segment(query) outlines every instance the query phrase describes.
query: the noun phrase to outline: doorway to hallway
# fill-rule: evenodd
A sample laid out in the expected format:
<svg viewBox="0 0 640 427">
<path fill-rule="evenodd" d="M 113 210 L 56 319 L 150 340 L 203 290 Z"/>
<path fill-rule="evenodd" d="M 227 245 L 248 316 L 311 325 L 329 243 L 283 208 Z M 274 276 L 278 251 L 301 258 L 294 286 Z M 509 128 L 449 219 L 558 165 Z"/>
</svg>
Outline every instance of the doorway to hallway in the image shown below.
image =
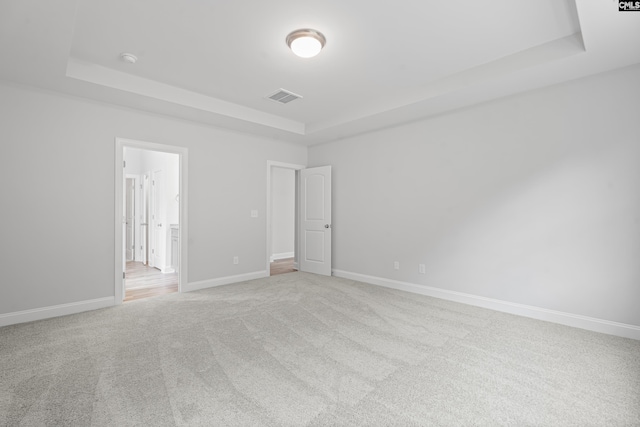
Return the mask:
<svg viewBox="0 0 640 427">
<path fill-rule="evenodd" d="M 272 265 L 275 261 L 293 258 L 293 269 L 328 276 L 332 275 L 331 264 L 332 229 L 331 218 L 331 165 L 309 168 L 299 165 L 271 161 L 267 161 L 267 266 L 266 271 L 270 273 L 281 271 L 290 272 L 289 266 Z M 286 188 L 283 192 L 287 214 L 278 219 L 278 205 L 282 204 L 279 193 Z M 288 236 L 284 241 L 288 243 L 287 249 L 293 252 L 283 252 L 276 242 L 282 241 L 282 236 Z M 288 230 L 282 234 L 278 233 L 279 223 L 284 224 L 283 230 Z M 278 186 L 278 180 L 286 184 Z M 283 175 L 284 179 L 278 178 Z"/>
<path fill-rule="evenodd" d="M 178 278 L 177 239 L 174 239 L 179 231 L 179 158 L 177 154 L 128 147 L 124 148 L 125 203 L 125 256 L 126 260 L 125 271 L 125 301 L 174 292 L 178 290 Z"/>
<path fill-rule="evenodd" d="M 116 176 L 116 212 L 122 212 L 121 223 L 116 222 L 116 270 L 115 293 L 116 301 L 128 301 L 180 291 L 181 286 L 186 280 L 186 247 L 180 236 L 186 229 L 186 184 L 187 150 L 184 148 L 116 138 L 116 166 L 121 165 Z"/>
<path fill-rule="evenodd" d="M 297 165 L 274 164 L 268 163 L 269 172 L 268 211 L 269 248 L 268 246 L 269 266 L 268 270 L 271 275 L 282 274 L 297 271 L 296 258 L 296 200 L 296 183 Z"/>
</svg>

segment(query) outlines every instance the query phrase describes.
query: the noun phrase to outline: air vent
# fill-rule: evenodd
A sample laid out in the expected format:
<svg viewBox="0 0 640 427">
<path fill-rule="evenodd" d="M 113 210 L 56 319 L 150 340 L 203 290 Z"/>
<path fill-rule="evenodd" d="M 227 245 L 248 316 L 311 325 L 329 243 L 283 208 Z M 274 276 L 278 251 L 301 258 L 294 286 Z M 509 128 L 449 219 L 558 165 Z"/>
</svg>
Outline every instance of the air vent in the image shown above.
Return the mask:
<svg viewBox="0 0 640 427">
<path fill-rule="evenodd" d="M 266 97 L 271 100 L 279 103 L 286 104 L 297 99 L 303 98 L 302 96 L 283 89 L 279 89 L 278 91 Z"/>
</svg>

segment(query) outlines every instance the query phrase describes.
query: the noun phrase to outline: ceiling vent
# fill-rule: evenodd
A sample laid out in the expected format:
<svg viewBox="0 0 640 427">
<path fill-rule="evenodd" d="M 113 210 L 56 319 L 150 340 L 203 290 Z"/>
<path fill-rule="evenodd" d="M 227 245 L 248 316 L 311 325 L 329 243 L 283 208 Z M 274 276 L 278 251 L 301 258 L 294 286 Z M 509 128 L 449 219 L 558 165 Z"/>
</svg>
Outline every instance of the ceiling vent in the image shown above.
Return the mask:
<svg viewBox="0 0 640 427">
<path fill-rule="evenodd" d="M 286 104 L 297 99 L 303 98 L 302 96 L 283 89 L 279 89 L 279 90 L 272 94 L 265 97 L 271 100 L 282 104 Z"/>
</svg>

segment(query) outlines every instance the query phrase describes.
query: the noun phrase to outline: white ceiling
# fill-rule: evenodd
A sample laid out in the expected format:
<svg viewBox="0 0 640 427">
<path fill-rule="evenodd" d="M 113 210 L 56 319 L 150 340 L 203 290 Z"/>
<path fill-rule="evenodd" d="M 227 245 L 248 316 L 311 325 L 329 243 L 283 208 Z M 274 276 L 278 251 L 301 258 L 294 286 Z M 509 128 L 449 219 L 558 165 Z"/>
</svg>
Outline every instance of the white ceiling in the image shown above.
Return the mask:
<svg viewBox="0 0 640 427">
<path fill-rule="evenodd" d="M 640 62 L 640 18 L 640 13 L 618 12 L 616 0 L 484 0 L 480 2 L 329 0 L 314 2 L 295 0 L 180 0 L 3 0 L 0 4 L 0 78 L 62 92 L 309 145 L 324 142 L 444 112 L 493 99 Z M 286 34 L 298 28 L 315 28 L 328 38 L 324 49 L 316 58 L 300 59 L 290 52 L 285 43 Z M 264 98 L 282 87 L 304 97 L 284 106 Z M 123 62 L 118 56 L 123 52 L 134 53 L 140 60 L 134 65 Z"/>
</svg>

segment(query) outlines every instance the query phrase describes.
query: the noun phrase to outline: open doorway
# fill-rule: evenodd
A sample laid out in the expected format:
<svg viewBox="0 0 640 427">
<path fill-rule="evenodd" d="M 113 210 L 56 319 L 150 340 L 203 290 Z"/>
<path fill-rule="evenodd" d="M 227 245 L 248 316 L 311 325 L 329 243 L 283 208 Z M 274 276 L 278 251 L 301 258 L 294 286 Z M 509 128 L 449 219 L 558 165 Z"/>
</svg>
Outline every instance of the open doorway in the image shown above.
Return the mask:
<svg viewBox="0 0 640 427">
<path fill-rule="evenodd" d="M 186 229 L 186 149 L 150 143 L 116 139 L 116 162 L 120 164 L 120 169 L 116 171 L 116 211 L 122 218 L 120 225 L 116 220 L 116 281 L 115 285 L 116 301 L 128 301 L 180 291 L 180 285 L 186 281 L 186 247 L 180 236 Z"/>
<path fill-rule="evenodd" d="M 294 264 L 295 260 L 295 191 L 296 171 L 292 169 L 277 167 L 273 167 L 271 173 L 271 231 L 270 276 L 292 272 L 297 270 Z"/>
<path fill-rule="evenodd" d="M 178 291 L 178 255 L 177 246 L 179 233 L 179 158 L 177 154 L 137 148 L 124 147 L 125 194 L 125 293 L 124 302 L 176 292 Z"/>
<path fill-rule="evenodd" d="M 272 182 L 277 179 L 279 169 L 294 170 L 294 249 L 293 270 L 328 276 L 332 276 L 332 167 L 329 165 L 309 168 L 299 165 L 267 161 L 267 232 L 266 273 L 272 273 L 272 264 L 280 250 L 274 247 L 275 236 L 274 231 L 275 224 L 273 206 L 276 202 L 277 195 Z M 274 273 L 282 272 L 282 268 L 277 268 Z M 288 265 L 283 272 L 291 272 Z"/>
<path fill-rule="evenodd" d="M 275 162 L 268 162 L 268 228 L 267 251 L 268 261 L 267 270 L 271 276 L 297 271 L 298 267 L 297 260 L 297 172 L 304 166 Z"/>
</svg>

